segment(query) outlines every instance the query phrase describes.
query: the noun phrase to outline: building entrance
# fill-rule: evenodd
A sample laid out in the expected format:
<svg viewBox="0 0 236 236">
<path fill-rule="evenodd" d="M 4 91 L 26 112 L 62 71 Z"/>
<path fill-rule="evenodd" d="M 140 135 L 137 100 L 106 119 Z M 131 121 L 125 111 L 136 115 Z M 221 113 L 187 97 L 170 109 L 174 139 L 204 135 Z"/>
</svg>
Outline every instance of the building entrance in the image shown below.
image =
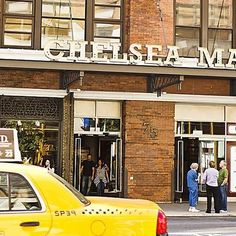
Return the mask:
<svg viewBox="0 0 236 236">
<path fill-rule="evenodd" d="M 80 136 L 75 136 L 75 163 L 74 170 L 75 168 L 74 175 L 74 185 L 77 189 L 81 190 L 81 174 L 80 176 L 82 160 L 86 160 L 88 154 L 92 154 L 92 159 L 96 165 L 99 159 L 100 159 L 105 163 L 107 170 L 109 178 L 109 182 L 105 189 L 105 194 L 109 196 L 119 196 L 122 190 L 122 140 L 116 136 L 109 136 L 87 135 Z M 91 191 L 91 195 L 96 195 L 96 186 L 92 183 Z"/>
<path fill-rule="evenodd" d="M 198 172 L 200 176 L 199 187 L 199 196 L 205 196 L 206 192 L 205 185 L 202 184 L 202 177 L 205 170 L 209 165 L 209 161 L 215 161 L 218 167 L 220 161 L 225 159 L 224 140 L 205 140 L 198 138 L 176 138 L 175 151 L 175 201 L 187 201 L 188 199 L 187 177 L 187 173 L 190 168 L 191 163 L 195 162 L 199 164 Z"/>
</svg>

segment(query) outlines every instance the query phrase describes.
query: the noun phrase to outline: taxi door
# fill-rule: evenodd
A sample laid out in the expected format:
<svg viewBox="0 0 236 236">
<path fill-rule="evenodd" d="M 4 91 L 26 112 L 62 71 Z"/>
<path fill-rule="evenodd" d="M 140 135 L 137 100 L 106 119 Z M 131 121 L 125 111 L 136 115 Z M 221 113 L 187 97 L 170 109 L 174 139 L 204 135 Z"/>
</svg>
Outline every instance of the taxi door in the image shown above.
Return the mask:
<svg viewBox="0 0 236 236">
<path fill-rule="evenodd" d="M 51 224 L 51 216 L 50 212 L 46 207 L 43 201 L 35 188 L 28 182 L 26 178 L 18 174 L 12 173 L 0 172 L 0 236 L 46 236 L 50 230 Z"/>
</svg>

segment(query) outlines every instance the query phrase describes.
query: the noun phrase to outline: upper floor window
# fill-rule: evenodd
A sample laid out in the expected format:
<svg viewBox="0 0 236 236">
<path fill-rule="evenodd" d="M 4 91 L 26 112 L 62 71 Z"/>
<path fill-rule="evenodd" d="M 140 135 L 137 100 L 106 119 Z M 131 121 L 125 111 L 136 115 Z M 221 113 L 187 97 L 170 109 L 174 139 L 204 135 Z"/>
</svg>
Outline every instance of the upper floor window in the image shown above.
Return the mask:
<svg viewBox="0 0 236 236">
<path fill-rule="evenodd" d="M 4 0 L 3 8 L 3 12 L 0 11 L 0 15 L 4 26 L 1 32 L 3 36 L 0 40 L 2 46 L 9 47 L 29 48 L 38 49 L 43 48 L 49 40 L 71 40 L 109 42 L 122 42 L 122 14 L 123 0 L 40 0 L 24 0 L 20 1 L 14 0 Z"/>
<path fill-rule="evenodd" d="M 187 56 L 198 57 L 198 52 L 197 48 L 200 46 L 207 47 L 211 54 L 215 48 L 221 48 L 225 50 L 223 56 L 227 57 L 228 53 L 228 49 L 232 47 L 232 34 L 233 29 L 232 25 L 233 13 L 233 7 L 232 0 L 192 0 L 186 1 L 180 0 L 176 0 L 176 17 L 175 36 L 176 44 L 180 49 L 180 56 Z"/>
<path fill-rule="evenodd" d="M 3 20 L 4 29 L 3 36 L 3 45 L 8 46 L 12 46 L 14 45 L 20 47 L 32 47 L 33 32 L 34 18 L 34 0 L 14 1 L 10 0 L 6 0 L 5 3 L 4 7 Z"/>
</svg>

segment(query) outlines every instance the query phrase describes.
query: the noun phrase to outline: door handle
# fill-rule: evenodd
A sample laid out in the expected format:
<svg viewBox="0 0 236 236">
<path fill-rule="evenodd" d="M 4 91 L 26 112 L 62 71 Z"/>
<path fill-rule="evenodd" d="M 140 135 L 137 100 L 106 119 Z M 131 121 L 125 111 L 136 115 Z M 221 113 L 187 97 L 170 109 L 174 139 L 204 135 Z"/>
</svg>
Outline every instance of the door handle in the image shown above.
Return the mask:
<svg viewBox="0 0 236 236">
<path fill-rule="evenodd" d="M 20 226 L 25 227 L 35 227 L 40 225 L 40 223 L 36 221 L 31 221 L 29 222 L 22 222 L 20 225 Z"/>
</svg>

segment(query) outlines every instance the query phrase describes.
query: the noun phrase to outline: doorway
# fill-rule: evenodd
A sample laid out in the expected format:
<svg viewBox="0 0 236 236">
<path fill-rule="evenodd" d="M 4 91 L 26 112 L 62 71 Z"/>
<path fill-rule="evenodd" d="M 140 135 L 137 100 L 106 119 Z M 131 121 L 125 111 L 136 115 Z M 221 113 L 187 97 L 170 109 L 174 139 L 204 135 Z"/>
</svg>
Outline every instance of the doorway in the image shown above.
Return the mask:
<svg viewBox="0 0 236 236">
<path fill-rule="evenodd" d="M 109 178 L 109 182 L 105 189 L 105 195 L 110 196 L 119 196 L 122 191 L 122 140 L 117 136 L 108 136 L 88 135 L 84 135 L 78 136 L 78 134 L 75 138 L 75 152 L 74 175 L 74 186 L 80 190 L 81 186 L 81 178 L 80 174 L 81 163 L 86 159 L 88 154 L 92 154 L 92 160 L 96 165 L 100 158 L 106 165 L 107 170 Z M 91 191 L 91 195 L 96 195 L 96 187 L 92 184 Z"/>
<path fill-rule="evenodd" d="M 187 175 L 188 170 L 189 171 L 191 163 L 198 163 L 199 167 L 197 172 L 200 174 L 199 187 L 199 196 L 206 196 L 206 188 L 204 184 L 202 184 L 202 177 L 204 172 L 209 166 L 209 161 L 215 161 L 218 168 L 220 160 L 225 160 L 225 149 L 224 140 L 212 140 L 200 138 L 180 138 L 176 138 L 175 151 L 175 201 L 188 201 Z"/>
</svg>

